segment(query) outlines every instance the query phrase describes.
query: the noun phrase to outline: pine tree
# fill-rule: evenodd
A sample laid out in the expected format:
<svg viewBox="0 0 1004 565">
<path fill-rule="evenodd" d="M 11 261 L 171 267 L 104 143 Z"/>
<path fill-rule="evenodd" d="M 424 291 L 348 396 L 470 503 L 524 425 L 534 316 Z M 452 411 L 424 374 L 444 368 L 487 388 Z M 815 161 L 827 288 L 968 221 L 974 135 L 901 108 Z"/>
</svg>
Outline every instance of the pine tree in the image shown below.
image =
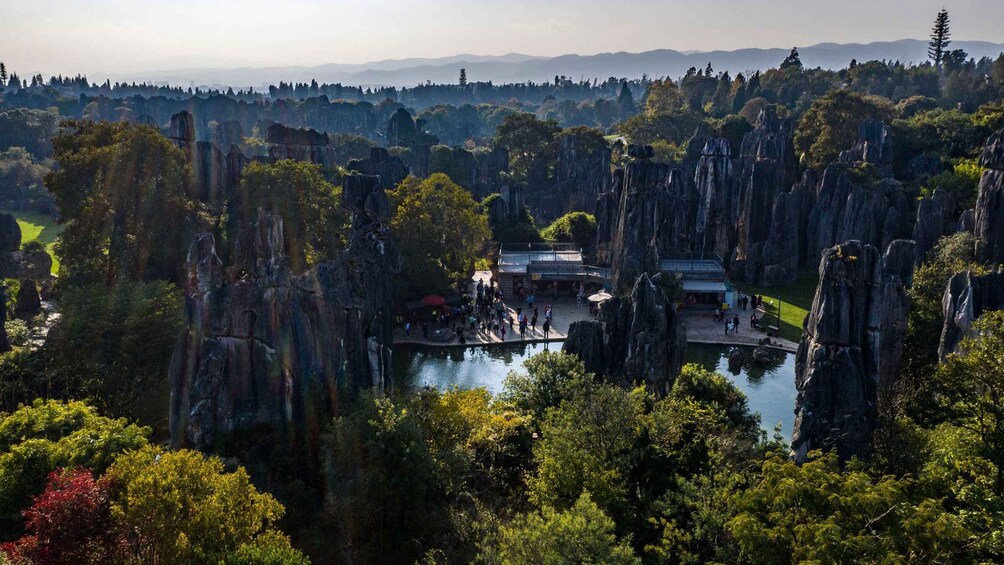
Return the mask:
<svg viewBox="0 0 1004 565">
<path fill-rule="evenodd" d="M 797 47 L 793 47 L 790 53 L 786 58 L 780 65 L 780 69 L 783 70 L 790 68 L 794 68 L 801 70 L 803 67 Z"/>
<path fill-rule="evenodd" d="M 950 22 L 947 10 L 942 9 L 936 17 L 934 26 L 932 30 L 931 39 L 928 52 L 930 58 L 938 69 L 940 69 L 947 49 L 951 42 Z"/>
<path fill-rule="evenodd" d="M 467 85 L 467 80 L 466 69 L 461 67 L 460 72 L 459 81 L 459 85 L 463 87 Z"/>
</svg>

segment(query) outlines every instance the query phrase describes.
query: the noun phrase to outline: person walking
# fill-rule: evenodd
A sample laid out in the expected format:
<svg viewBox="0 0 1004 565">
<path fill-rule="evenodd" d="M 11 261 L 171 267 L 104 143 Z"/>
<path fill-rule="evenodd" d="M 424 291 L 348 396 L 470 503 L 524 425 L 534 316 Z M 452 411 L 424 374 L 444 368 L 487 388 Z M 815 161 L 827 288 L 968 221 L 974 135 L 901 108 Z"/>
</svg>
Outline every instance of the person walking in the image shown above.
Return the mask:
<svg viewBox="0 0 1004 565">
<path fill-rule="evenodd" d="M 536 332 L 536 325 L 538 318 L 538 316 L 536 310 L 533 313 L 531 320 L 531 328 L 532 332 Z"/>
<path fill-rule="evenodd" d="M 535 300 L 535 296 L 532 291 L 531 291 L 527 299 L 528 307 L 529 309 L 533 309 L 534 302 Z"/>
<path fill-rule="evenodd" d="M 726 336 L 729 335 L 730 323 L 730 321 L 726 320 L 725 323 L 725 334 Z"/>
<path fill-rule="evenodd" d="M 506 328 L 504 324 L 503 323 L 500 327 L 500 332 L 501 340 L 505 342 L 506 336 Z"/>
<path fill-rule="evenodd" d="M 738 314 L 737 313 L 734 317 L 733 322 L 733 330 L 735 334 L 738 334 L 738 330 L 740 322 L 740 319 Z"/>
<path fill-rule="evenodd" d="M 544 339 L 548 339 L 549 335 L 550 328 L 550 324 L 546 317 L 543 323 L 542 328 Z"/>
<path fill-rule="evenodd" d="M 405 328 L 404 326 L 405 332 L 407 337 L 410 337 L 411 326 L 411 322 L 410 321 L 405 323 Z"/>
</svg>

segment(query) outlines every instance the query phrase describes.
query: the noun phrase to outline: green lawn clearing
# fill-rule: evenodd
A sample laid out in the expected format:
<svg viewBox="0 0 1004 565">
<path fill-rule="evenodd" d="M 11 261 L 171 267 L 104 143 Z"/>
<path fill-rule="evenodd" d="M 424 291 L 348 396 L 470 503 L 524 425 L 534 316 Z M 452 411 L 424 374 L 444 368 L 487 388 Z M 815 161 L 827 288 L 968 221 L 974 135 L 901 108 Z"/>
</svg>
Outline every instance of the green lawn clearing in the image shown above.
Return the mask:
<svg viewBox="0 0 1004 565">
<path fill-rule="evenodd" d="M 743 283 L 732 283 L 735 287 L 747 295 L 760 294 L 764 295 L 764 308 L 768 313 L 761 323 L 765 325 L 779 325 L 781 337 L 797 343 L 801 339 L 803 321 L 811 308 L 818 282 L 818 273 L 814 271 L 803 271 L 798 274 L 795 284 L 789 287 L 768 287 Z M 781 323 L 777 324 L 777 307 L 780 300 L 781 310 Z"/>
<path fill-rule="evenodd" d="M 52 273 L 58 273 L 59 262 L 54 253 L 53 247 L 57 237 L 64 227 L 58 225 L 54 217 L 30 211 L 16 211 L 0 210 L 0 213 L 7 213 L 12 215 L 16 218 L 22 233 L 22 244 L 37 240 L 44 245 L 53 260 Z"/>
</svg>

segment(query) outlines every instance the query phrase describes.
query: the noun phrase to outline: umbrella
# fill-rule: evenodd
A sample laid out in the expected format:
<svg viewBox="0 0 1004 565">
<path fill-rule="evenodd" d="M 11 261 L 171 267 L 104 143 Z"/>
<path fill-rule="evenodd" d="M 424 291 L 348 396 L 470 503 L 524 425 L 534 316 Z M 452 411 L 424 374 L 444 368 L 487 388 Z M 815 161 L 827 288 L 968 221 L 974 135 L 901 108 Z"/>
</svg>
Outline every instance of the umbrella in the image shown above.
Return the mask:
<svg viewBox="0 0 1004 565">
<path fill-rule="evenodd" d="M 427 306 L 434 307 L 441 306 L 446 303 L 445 298 L 439 295 L 428 295 L 422 299 L 422 303 Z"/>
<path fill-rule="evenodd" d="M 594 303 L 600 303 L 604 302 L 608 300 L 613 297 L 608 293 L 602 291 L 588 297 L 587 301 Z"/>
</svg>

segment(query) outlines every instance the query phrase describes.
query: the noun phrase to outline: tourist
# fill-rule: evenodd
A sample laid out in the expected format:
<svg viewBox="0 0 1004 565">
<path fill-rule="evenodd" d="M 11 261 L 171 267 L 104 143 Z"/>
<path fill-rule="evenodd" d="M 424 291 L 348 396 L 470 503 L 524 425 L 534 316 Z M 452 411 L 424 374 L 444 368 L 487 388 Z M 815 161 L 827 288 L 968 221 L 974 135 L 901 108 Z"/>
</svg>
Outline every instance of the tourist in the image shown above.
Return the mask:
<svg viewBox="0 0 1004 565">
<path fill-rule="evenodd" d="M 727 319 L 725 322 L 725 335 L 729 335 L 730 325 L 730 323 Z"/>
<path fill-rule="evenodd" d="M 528 307 L 528 308 L 532 309 L 534 304 L 535 298 L 535 297 L 532 291 L 531 291 L 527 299 Z"/>
<path fill-rule="evenodd" d="M 552 320 L 552 306 L 548 304 L 545 308 L 544 317 L 546 321 L 550 323 Z"/>
<path fill-rule="evenodd" d="M 500 324 L 500 332 L 501 340 L 505 342 L 506 336 L 506 328 L 504 324 Z"/>
<path fill-rule="evenodd" d="M 734 317 L 733 322 L 733 327 L 734 333 L 738 334 L 738 330 L 740 322 L 740 319 L 737 313 Z"/>
<path fill-rule="evenodd" d="M 751 314 L 750 321 L 750 325 L 751 329 L 755 329 L 757 326 L 757 317 L 755 313 Z"/>
<path fill-rule="evenodd" d="M 549 336 L 550 325 L 549 321 L 545 318 L 545 319 L 542 326 L 542 330 L 544 338 L 546 340 Z"/>
<path fill-rule="evenodd" d="M 531 320 L 531 329 L 534 333 L 535 331 L 536 325 L 538 318 L 538 316 L 536 310 L 534 310 Z"/>
<path fill-rule="evenodd" d="M 425 339 L 429 339 L 428 330 L 428 324 L 425 320 L 422 323 L 422 328 L 423 338 Z"/>
<path fill-rule="evenodd" d="M 410 337 L 411 326 L 411 322 L 410 321 L 405 323 L 405 328 L 404 326 L 405 332 L 407 337 Z"/>
</svg>

